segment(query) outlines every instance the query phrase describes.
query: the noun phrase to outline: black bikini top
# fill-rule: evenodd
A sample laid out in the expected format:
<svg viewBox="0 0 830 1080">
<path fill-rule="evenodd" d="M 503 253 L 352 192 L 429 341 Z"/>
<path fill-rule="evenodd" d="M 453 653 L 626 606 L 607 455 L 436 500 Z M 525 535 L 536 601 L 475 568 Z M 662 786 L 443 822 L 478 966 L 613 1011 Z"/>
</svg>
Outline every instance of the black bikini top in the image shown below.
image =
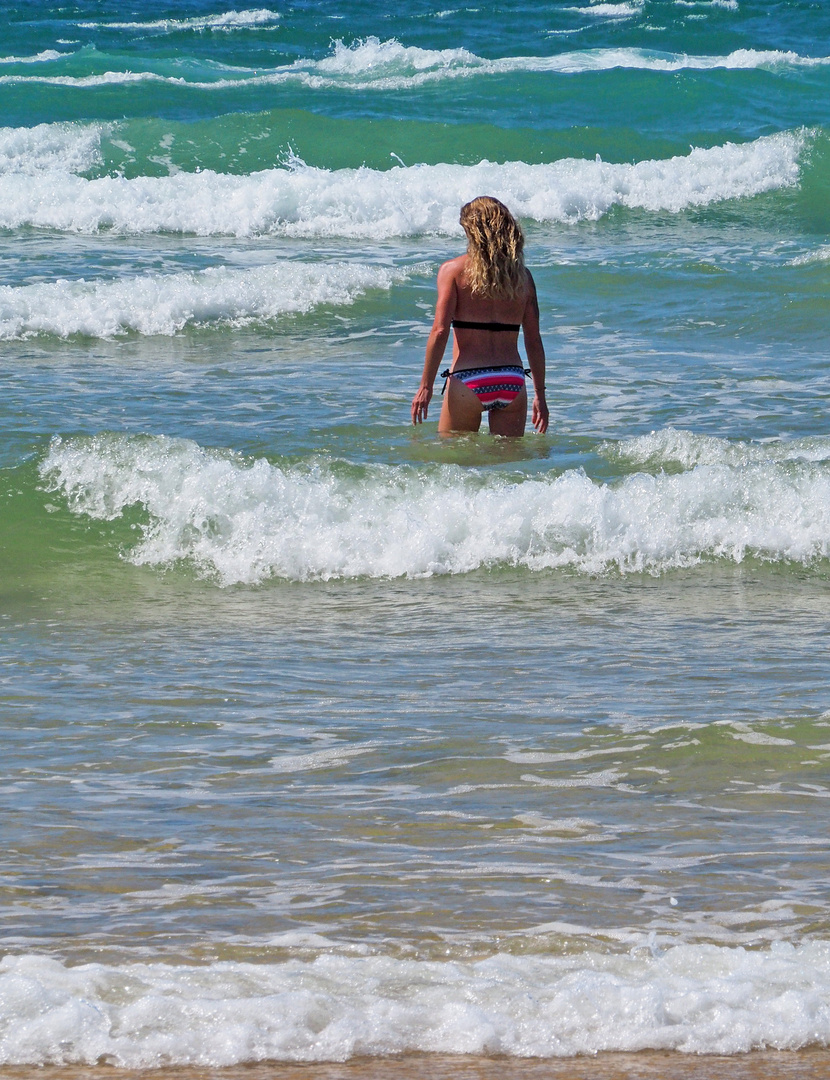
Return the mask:
<svg viewBox="0 0 830 1080">
<path fill-rule="evenodd" d="M 452 328 L 471 329 L 482 330 L 496 332 L 507 331 L 518 332 L 521 328 L 521 324 L 512 324 L 497 322 L 481 322 L 456 319 L 451 322 Z"/>
</svg>

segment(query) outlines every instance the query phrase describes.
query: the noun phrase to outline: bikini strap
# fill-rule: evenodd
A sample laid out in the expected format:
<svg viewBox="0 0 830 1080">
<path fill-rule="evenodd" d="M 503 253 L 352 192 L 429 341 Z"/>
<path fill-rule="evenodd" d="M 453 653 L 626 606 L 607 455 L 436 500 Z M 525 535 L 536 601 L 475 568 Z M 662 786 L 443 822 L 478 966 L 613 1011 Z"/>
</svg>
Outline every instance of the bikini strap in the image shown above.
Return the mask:
<svg viewBox="0 0 830 1080">
<path fill-rule="evenodd" d="M 521 328 L 521 324 L 510 324 L 498 322 L 484 322 L 455 319 L 451 323 L 452 328 L 473 329 L 495 332 L 518 332 Z"/>
<path fill-rule="evenodd" d="M 444 384 L 441 393 L 444 397 L 446 390 L 448 380 L 451 375 L 451 369 L 447 368 L 438 376 L 444 380 Z M 531 376 L 532 372 L 529 367 L 523 369 L 526 376 Z M 512 367 L 515 365 L 504 365 Z"/>
</svg>

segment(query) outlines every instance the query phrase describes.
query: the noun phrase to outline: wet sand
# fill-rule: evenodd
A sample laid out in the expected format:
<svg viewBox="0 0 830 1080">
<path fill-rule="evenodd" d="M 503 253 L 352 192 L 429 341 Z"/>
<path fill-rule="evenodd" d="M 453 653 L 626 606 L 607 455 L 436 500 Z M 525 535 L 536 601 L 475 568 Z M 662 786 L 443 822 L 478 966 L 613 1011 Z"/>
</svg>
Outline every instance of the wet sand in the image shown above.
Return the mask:
<svg viewBox="0 0 830 1080">
<path fill-rule="evenodd" d="M 163 1067 L 147 1070 L 124 1070 L 113 1066 L 9 1067 L 0 1069 L 0 1080 L 160 1080 L 350 1080 L 537 1080 L 823 1080 L 830 1077 L 830 1049 L 817 1049 L 794 1052 L 765 1051 L 741 1055 L 691 1055 L 657 1052 L 600 1054 L 594 1057 L 537 1060 L 426 1055 L 411 1055 L 393 1058 L 359 1058 L 346 1063 L 302 1064 L 268 1063 L 232 1066 L 227 1068 Z"/>
</svg>

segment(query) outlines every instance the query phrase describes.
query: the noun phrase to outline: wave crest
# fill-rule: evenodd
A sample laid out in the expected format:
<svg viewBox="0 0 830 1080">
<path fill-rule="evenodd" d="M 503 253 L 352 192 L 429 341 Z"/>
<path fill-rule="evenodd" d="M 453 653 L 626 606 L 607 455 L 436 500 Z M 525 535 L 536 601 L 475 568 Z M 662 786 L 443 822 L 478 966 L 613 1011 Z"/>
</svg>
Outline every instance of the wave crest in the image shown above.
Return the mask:
<svg viewBox="0 0 830 1080">
<path fill-rule="evenodd" d="M 59 175 L 63 173 L 74 175 L 96 168 L 102 164 L 101 139 L 113 129 L 109 124 L 79 124 L 67 123 L 42 124 L 32 127 L 0 128 L 0 184 L 10 174 L 32 176 L 40 173 L 57 174 L 49 178 L 54 183 L 60 183 Z M 10 188 L 14 189 L 14 183 L 10 181 Z"/>
<path fill-rule="evenodd" d="M 292 959 L 280 964 L 221 962 L 201 966 L 164 964 L 87 964 L 70 967 L 43 956 L 10 956 L 0 961 L 0 993 L 3 999 L 1 1064 L 95 1064 L 103 1060 L 125 1069 L 179 1065 L 224 1066 L 257 1061 L 343 1061 L 358 1056 L 420 1052 L 552 1058 L 609 1051 L 674 1050 L 689 1053 L 732 1054 L 762 1048 L 794 1049 L 830 1043 L 830 956 L 825 942 L 795 946 L 780 943 L 760 952 L 704 945 L 677 945 L 664 951 L 640 949 L 621 955 L 592 951 L 562 957 L 500 953 L 478 961 L 433 961 L 323 953 L 310 960 Z"/>
<path fill-rule="evenodd" d="M 679 467 L 687 471 L 699 465 L 727 465 L 733 467 L 790 462 L 819 462 L 830 463 L 830 436 L 808 436 L 786 440 L 770 440 L 762 442 L 735 441 L 671 428 L 667 428 L 617 442 L 606 442 L 598 449 L 608 458 L 630 465 L 654 468 Z"/>
<path fill-rule="evenodd" d="M 127 557 L 137 565 L 167 566 L 183 560 L 221 584 L 258 583 L 270 578 L 298 581 L 460 574 L 483 568 L 569 569 L 585 573 L 659 573 L 712 560 L 810 563 L 830 556 L 830 470 L 826 463 L 769 461 L 736 467 L 725 463 L 701 465 L 678 475 L 631 474 L 615 485 L 593 481 L 580 470 L 531 478 L 515 478 L 456 467 L 355 466 L 326 461 L 284 466 L 204 449 L 192 442 L 161 437 L 101 436 L 53 443 L 40 469 L 46 489 L 61 492 L 74 512 L 112 521 L 138 503 L 148 515 L 143 538 Z"/>
<path fill-rule="evenodd" d="M 85 75 L 11 74 L 0 76 L 0 84 L 37 83 L 81 89 L 146 81 L 187 86 L 206 91 L 297 83 L 314 90 L 403 91 L 450 79 L 542 74 L 569 76 L 620 69 L 632 69 L 663 73 L 694 71 L 762 69 L 776 73 L 830 64 L 830 56 L 805 56 L 789 50 L 739 48 L 727 54 L 694 55 L 631 47 L 596 48 L 537 56 L 481 57 L 464 48 L 428 49 L 370 35 L 347 44 L 340 39 L 333 42 L 331 55 L 320 59 L 304 58 L 273 68 L 227 68 L 224 76 L 206 78 L 208 68 L 196 68 L 189 76 L 165 74 L 152 70 L 113 70 Z M 140 30 L 229 30 L 258 25 L 253 17 L 270 15 L 265 10 L 238 13 L 238 22 L 221 22 L 222 16 L 186 21 L 164 20 L 154 23 L 112 23 L 109 28 Z M 244 14 L 252 17 L 248 22 L 241 19 Z"/>
<path fill-rule="evenodd" d="M 219 14 L 181 19 L 170 18 L 144 21 L 120 22 L 101 22 L 85 21 L 77 24 L 81 29 L 121 29 L 147 31 L 152 30 L 167 32 L 218 30 L 224 31 L 264 26 L 280 21 L 280 13 L 268 9 L 249 9 L 241 11 L 233 10 Z"/>
<path fill-rule="evenodd" d="M 15 287 L 0 285 L 0 340 L 25 339 L 42 333 L 64 338 L 75 334 L 107 339 L 133 331 L 143 335 L 172 335 L 190 326 L 241 326 L 268 321 L 289 313 L 306 313 L 321 305 L 348 305 L 368 289 L 387 289 L 406 278 L 408 272 L 338 261 L 321 264 L 279 260 L 269 265 L 244 270 L 222 267 L 176 274 L 151 274 L 109 282 L 62 281 Z"/>
<path fill-rule="evenodd" d="M 423 234 L 460 234 L 458 207 L 485 191 L 501 199 L 521 218 L 544 223 L 598 220 L 615 207 L 671 213 L 794 186 L 800 177 L 799 159 L 812 133 L 805 131 L 779 133 L 747 143 L 693 149 L 688 155 L 628 164 L 569 158 L 546 164 L 480 162 L 473 166 L 446 164 L 396 167 L 383 171 L 368 168 L 332 170 L 311 167 L 294 158 L 288 166 L 240 176 L 210 171 L 128 179 L 116 175 L 87 180 L 73 173 L 74 168 L 88 168 L 103 129 L 93 126 L 76 131 L 74 144 L 64 132 L 58 132 L 58 149 L 50 150 L 46 142 L 5 154 L 19 165 L 0 173 L 0 228 L 30 226 L 89 234 L 104 229 L 130 234 L 163 232 L 242 236 L 269 233 L 300 237 L 345 237 L 378 239 Z M 0 155 L 4 139 L 12 143 L 21 129 L 0 130 Z"/>
<path fill-rule="evenodd" d="M 28 64 L 49 62 L 61 59 L 70 54 L 60 52 L 53 49 L 47 49 L 33 55 L 23 56 L 9 55 L 11 56 L 0 57 L 0 64 Z"/>
</svg>

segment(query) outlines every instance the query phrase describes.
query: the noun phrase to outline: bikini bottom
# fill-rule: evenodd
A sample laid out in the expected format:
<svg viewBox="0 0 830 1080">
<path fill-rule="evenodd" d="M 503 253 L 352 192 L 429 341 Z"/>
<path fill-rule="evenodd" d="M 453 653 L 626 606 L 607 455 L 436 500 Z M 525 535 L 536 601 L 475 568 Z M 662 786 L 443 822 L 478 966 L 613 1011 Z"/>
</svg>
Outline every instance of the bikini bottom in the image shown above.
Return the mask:
<svg viewBox="0 0 830 1080">
<path fill-rule="evenodd" d="M 511 404 L 525 387 L 525 369 L 519 364 L 465 369 L 455 372 L 445 371 L 440 374 L 446 381 L 450 376 L 459 380 L 477 395 L 484 411 L 504 408 Z"/>
</svg>

